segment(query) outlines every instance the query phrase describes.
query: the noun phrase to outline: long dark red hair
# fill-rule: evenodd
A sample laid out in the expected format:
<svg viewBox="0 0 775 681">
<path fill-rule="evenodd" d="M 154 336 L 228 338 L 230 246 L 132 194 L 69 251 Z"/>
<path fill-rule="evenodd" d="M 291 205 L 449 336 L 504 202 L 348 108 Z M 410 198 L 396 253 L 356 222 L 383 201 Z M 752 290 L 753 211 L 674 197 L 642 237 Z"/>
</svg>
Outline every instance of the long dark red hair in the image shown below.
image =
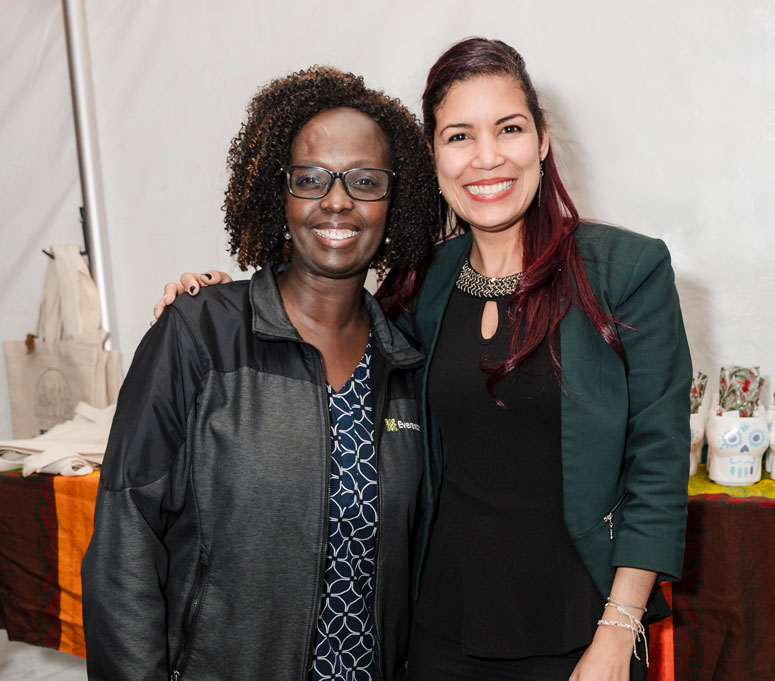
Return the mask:
<svg viewBox="0 0 775 681">
<path fill-rule="evenodd" d="M 559 176 L 550 145 L 543 163 L 540 206 L 537 194 L 526 211 L 523 232 L 523 277 L 508 302 L 508 314 L 512 324 L 512 333 L 509 358 L 500 364 L 482 367 L 490 374 L 487 385 L 491 395 L 496 382 L 512 371 L 548 337 L 553 366 L 559 379 L 562 369 L 555 345 L 560 323 L 572 304 L 583 311 L 608 345 L 614 349 L 627 367 L 625 354 L 614 327 L 619 322 L 604 312 L 592 290 L 573 234 L 579 224 L 579 215 Z M 545 117 L 523 59 L 514 49 L 502 41 L 479 38 L 469 38 L 455 44 L 442 54 L 429 71 L 422 102 L 425 136 L 433 146 L 437 111 L 450 88 L 459 81 L 482 75 L 503 75 L 512 77 L 524 92 L 539 135 L 545 134 Z M 391 299 L 386 308 L 389 314 L 411 307 L 411 300 L 421 285 L 428 262 L 418 271 L 392 271 L 377 294 Z M 437 240 L 443 240 L 450 231 L 467 231 L 471 227 L 451 212 L 441 196 Z"/>
</svg>

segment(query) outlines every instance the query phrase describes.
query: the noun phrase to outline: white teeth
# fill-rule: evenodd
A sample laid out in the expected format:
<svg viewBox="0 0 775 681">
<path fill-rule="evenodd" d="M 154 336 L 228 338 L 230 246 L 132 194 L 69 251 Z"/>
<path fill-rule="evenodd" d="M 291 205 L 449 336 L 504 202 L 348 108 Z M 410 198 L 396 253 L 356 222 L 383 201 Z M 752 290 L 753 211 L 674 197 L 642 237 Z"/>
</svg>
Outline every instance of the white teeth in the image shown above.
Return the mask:
<svg viewBox="0 0 775 681">
<path fill-rule="evenodd" d="M 313 231 L 321 237 L 331 240 L 342 240 L 354 237 L 357 233 L 356 231 L 341 229 L 314 229 Z"/>
<path fill-rule="evenodd" d="M 515 180 L 510 180 L 502 182 L 488 185 L 466 185 L 465 188 L 468 192 L 474 195 L 487 194 L 492 194 L 504 191 L 511 187 L 514 184 Z"/>
</svg>

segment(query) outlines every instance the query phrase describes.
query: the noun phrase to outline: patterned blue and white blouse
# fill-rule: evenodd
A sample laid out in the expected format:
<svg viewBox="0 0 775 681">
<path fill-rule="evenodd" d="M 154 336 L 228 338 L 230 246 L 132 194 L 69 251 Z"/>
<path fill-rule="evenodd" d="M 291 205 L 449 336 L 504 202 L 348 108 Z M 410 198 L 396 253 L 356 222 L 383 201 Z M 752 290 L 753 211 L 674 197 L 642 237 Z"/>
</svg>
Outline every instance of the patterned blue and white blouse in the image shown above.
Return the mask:
<svg viewBox="0 0 775 681">
<path fill-rule="evenodd" d="M 352 376 L 338 393 L 328 386 L 332 447 L 329 535 L 322 600 L 310 677 L 310 681 L 371 681 L 373 677 L 375 634 L 370 610 L 373 600 L 378 505 L 376 460 L 370 384 L 371 339 L 365 353 Z"/>
</svg>

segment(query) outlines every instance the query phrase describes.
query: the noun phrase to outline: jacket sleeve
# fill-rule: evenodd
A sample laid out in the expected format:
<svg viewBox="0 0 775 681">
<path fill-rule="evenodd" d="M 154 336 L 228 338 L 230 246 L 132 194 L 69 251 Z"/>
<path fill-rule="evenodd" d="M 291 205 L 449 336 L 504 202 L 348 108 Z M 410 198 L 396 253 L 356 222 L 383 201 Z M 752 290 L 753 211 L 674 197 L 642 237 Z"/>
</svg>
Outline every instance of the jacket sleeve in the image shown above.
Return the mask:
<svg viewBox="0 0 775 681">
<path fill-rule="evenodd" d="M 185 440 L 187 418 L 193 407 L 202 373 L 196 347 L 178 311 L 174 307 L 167 310 L 141 341 L 121 390 L 102 469 L 95 514 L 94 531 L 82 564 L 83 608 L 88 677 L 91 681 L 162 680 L 169 677 L 167 614 L 164 595 L 169 564 L 164 535 L 177 518 L 184 503 L 186 491 Z"/>
<path fill-rule="evenodd" d="M 614 554 L 614 566 L 642 567 L 660 572 L 662 579 L 679 579 L 682 569 L 688 496 L 689 436 L 689 396 L 692 368 L 669 252 L 661 240 L 649 240 L 640 253 L 614 312 L 615 318 L 632 328 L 620 328 L 619 334 L 629 365 L 628 383 L 629 409 L 624 461 L 627 495 L 623 503 Z"/>
</svg>

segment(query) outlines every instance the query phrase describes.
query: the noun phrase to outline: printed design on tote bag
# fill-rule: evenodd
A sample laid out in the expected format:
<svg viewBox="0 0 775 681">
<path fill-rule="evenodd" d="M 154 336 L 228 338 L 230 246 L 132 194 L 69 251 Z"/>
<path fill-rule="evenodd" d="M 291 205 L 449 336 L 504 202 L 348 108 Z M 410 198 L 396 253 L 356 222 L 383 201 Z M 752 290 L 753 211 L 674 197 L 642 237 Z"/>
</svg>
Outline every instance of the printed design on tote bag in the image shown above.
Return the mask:
<svg viewBox="0 0 775 681">
<path fill-rule="evenodd" d="M 66 378 L 62 372 L 55 368 L 49 368 L 38 379 L 35 392 L 35 412 L 39 425 L 41 435 L 55 425 L 73 418 L 74 412 L 74 407 L 72 394 Z"/>
</svg>

